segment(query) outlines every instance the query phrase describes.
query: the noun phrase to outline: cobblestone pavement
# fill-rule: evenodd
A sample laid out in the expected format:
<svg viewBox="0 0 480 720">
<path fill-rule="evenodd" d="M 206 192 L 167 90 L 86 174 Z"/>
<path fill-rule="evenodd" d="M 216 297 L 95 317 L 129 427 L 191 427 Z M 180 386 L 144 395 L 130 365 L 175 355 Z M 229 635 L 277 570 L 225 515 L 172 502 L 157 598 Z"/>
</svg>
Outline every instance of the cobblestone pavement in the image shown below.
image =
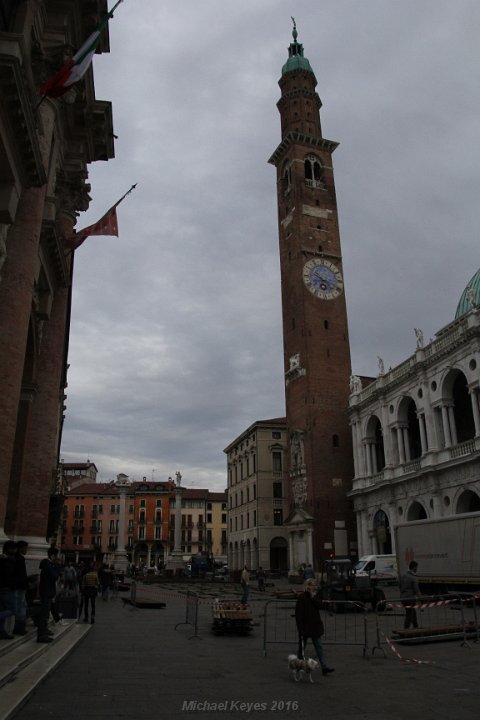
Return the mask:
<svg viewBox="0 0 480 720">
<path fill-rule="evenodd" d="M 463 646 L 460 640 L 401 647 L 399 651 L 404 659 L 423 660 L 425 664 L 403 662 L 386 644 L 384 653 L 362 655 L 362 647 L 343 644 L 326 646 L 327 658 L 336 671 L 325 678 L 316 670 L 313 683 L 292 681 L 287 668 L 287 655 L 297 649 L 290 640 L 269 644 L 267 655 L 263 651 L 263 626 L 265 602 L 274 596 L 270 593 L 251 592 L 251 603 L 254 625 L 252 632 L 245 636 L 212 634 L 211 603 L 215 597 L 239 599 L 239 587 L 203 585 L 192 588 L 199 593 L 197 634 L 193 625 L 187 624 L 186 602 L 179 586 L 171 584 L 156 590 L 138 585 L 138 598 L 162 597 L 167 606 L 162 609 L 138 609 L 122 601 L 122 596 L 107 603 L 98 601 L 97 621 L 93 629 L 55 672 L 47 678 L 16 716 L 17 720 L 47 720 L 52 718 L 106 720 L 112 718 L 151 720 L 158 718 L 187 718 L 200 715 L 221 719 L 241 716 L 314 718 L 319 716 L 334 720 L 357 720 L 363 718 L 383 720 L 404 720 L 408 718 L 427 720 L 468 719 L 478 717 L 480 705 L 480 642 Z M 370 612 L 369 623 L 375 621 Z"/>
</svg>

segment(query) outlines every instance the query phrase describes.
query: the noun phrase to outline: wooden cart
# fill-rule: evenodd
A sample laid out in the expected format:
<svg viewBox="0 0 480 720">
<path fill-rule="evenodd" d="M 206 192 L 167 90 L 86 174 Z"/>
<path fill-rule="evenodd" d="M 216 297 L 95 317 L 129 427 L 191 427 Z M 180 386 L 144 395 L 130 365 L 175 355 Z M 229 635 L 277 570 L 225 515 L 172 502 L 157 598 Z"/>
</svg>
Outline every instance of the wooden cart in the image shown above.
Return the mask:
<svg viewBox="0 0 480 720">
<path fill-rule="evenodd" d="M 215 635 L 232 634 L 246 635 L 252 630 L 253 624 L 250 606 L 245 606 L 238 602 L 214 600 L 212 607 L 212 615 L 213 617 L 212 630 Z"/>
</svg>

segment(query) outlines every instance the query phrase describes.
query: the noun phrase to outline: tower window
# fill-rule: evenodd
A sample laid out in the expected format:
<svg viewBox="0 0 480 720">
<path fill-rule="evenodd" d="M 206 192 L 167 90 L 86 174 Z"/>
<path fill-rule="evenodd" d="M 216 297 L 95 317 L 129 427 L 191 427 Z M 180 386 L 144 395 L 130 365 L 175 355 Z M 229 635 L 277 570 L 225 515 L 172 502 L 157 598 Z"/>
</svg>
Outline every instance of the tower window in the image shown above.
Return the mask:
<svg viewBox="0 0 480 720">
<path fill-rule="evenodd" d="M 340 443 L 339 442 L 339 438 L 338 434 L 334 434 L 332 438 L 332 443 L 333 447 L 339 447 Z"/>
<path fill-rule="evenodd" d="M 308 155 L 305 159 L 304 163 L 304 167 L 305 179 L 307 186 L 314 187 L 321 187 L 323 183 L 322 182 L 323 176 L 322 167 L 318 158 L 314 155 Z"/>
<path fill-rule="evenodd" d="M 327 331 L 329 327 L 329 323 L 328 320 L 325 320 L 324 323 L 324 327 Z"/>
</svg>

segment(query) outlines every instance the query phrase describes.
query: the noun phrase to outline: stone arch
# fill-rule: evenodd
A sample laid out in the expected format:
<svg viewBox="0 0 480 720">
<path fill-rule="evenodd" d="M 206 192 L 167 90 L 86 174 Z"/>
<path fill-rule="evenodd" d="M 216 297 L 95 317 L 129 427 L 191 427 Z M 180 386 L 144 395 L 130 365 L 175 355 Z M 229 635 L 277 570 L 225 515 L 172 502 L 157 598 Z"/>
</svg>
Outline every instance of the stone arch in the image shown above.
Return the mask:
<svg viewBox="0 0 480 720">
<path fill-rule="evenodd" d="M 421 502 L 415 499 L 409 506 L 406 513 L 406 521 L 413 521 L 422 519 L 426 519 L 428 516 L 425 508 Z"/>
<path fill-rule="evenodd" d="M 133 561 L 136 567 L 142 566 L 146 564 L 148 555 L 148 547 L 146 542 L 140 542 L 135 545 L 133 552 Z"/>
<path fill-rule="evenodd" d="M 455 513 L 458 514 L 476 512 L 480 511 L 480 496 L 474 491 L 470 489 L 464 489 L 461 493 L 457 499 Z"/>
<path fill-rule="evenodd" d="M 469 392 L 467 379 L 463 371 L 456 368 L 448 371 L 443 381 L 442 388 L 442 397 L 445 403 L 453 403 L 453 413 L 455 425 L 455 432 L 457 444 L 475 438 L 475 426 L 471 401 L 471 397 Z"/>
<path fill-rule="evenodd" d="M 288 570 L 288 544 L 285 538 L 278 536 L 273 538 L 270 543 L 270 569 L 280 571 Z"/>
<path fill-rule="evenodd" d="M 371 448 L 372 452 L 371 458 L 372 466 L 372 471 L 374 474 L 382 470 L 385 466 L 385 455 L 382 424 L 377 415 L 371 415 L 367 422 L 366 429 L 366 435 L 367 449 Z"/>
<path fill-rule="evenodd" d="M 398 421 L 401 427 L 406 427 L 407 431 L 406 436 L 406 443 L 408 443 L 408 447 L 405 447 L 406 457 L 407 460 L 414 459 L 421 457 L 422 451 L 420 428 L 417 412 L 417 407 L 415 401 L 409 396 L 403 396 L 398 407 Z"/>
<path fill-rule="evenodd" d="M 373 535 L 376 548 L 378 554 L 390 554 L 392 551 L 392 543 L 391 532 L 388 514 L 382 509 L 378 509 L 373 518 Z"/>
</svg>

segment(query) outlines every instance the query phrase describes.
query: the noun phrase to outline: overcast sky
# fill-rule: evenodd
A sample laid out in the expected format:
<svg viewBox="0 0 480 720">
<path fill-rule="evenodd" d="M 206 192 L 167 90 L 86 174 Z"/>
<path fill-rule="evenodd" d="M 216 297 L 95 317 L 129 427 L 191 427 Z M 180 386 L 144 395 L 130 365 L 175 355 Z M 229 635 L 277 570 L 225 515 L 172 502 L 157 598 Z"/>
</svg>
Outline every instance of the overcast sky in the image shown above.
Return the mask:
<svg viewBox="0 0 480 720">
<path fill-rule="evenodd" d="M 76 251 L 67 407 L 61 455 L 66 462 L 95 462 L 104 483 L 123 471 L 133 479 L 165 480 L 179 469 L 187 486 L 224 490 L 226 483 L 226 446 L 254 421 L 285 414 L 275 168 L 266 162 L 281 140 L 277 102 L 280 96 L 278 82 L 291 40 L 292 16 L 318 82 L 323 136 L 341 143 L 333 156 L 339 214 L 353 369 L 359 375 L 378 375 L 378 355 L 389 369 L 415 351 L 414 327 L 422 328 L 426 341 L 453 319 L 463 289 L 479 266 L 480 164 L 480 2 L 474 0 L 140 0 L 124 0 L 110 23 L 110 53 L 94 58 L 96 97 L 113 102 L 116 159 L 90 166 L 91 206 L 78 220 L 77 229 L 95 222 L 135 181 L 139 184 L 118 209 L 119 237 L 91 237 Z"/>
</svg>

